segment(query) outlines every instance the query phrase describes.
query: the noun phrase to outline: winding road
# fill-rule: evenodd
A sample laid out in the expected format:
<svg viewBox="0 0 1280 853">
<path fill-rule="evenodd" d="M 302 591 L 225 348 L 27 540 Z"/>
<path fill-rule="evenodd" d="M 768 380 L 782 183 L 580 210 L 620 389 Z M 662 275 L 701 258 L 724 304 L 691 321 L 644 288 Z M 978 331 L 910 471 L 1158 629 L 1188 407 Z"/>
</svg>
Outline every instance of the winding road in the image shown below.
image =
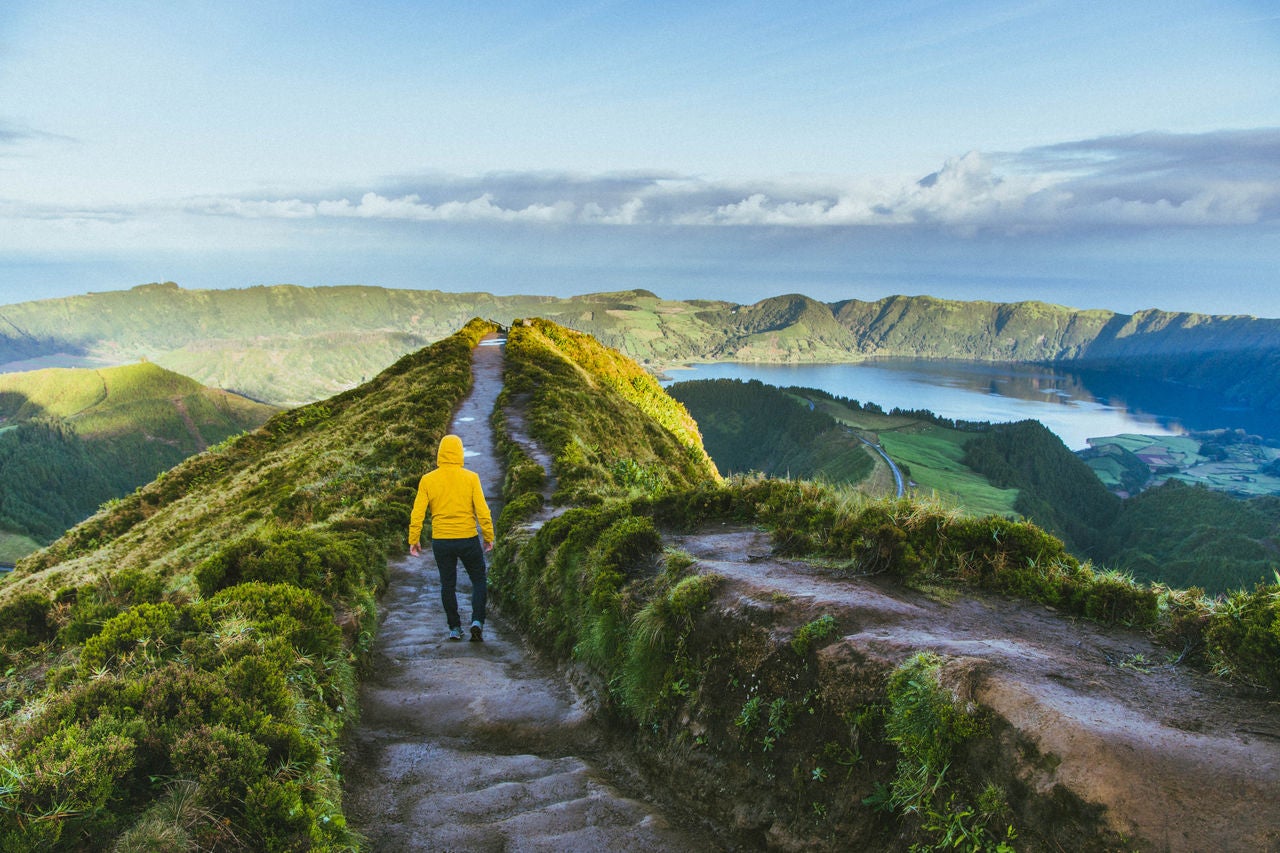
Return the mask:
<svg viewBox="0 0 1280 853">
<path fill-rule="evenodd" d="M 874 443 L 858 435 L 858 437 L 863 443 L 877 452 L 888 465 L 894 477 L 896 488 L 896 498 L 902 498 L 905 494 L 905 481 L 900 469 L 888 455 L 879 443 Z"/>
</svg>

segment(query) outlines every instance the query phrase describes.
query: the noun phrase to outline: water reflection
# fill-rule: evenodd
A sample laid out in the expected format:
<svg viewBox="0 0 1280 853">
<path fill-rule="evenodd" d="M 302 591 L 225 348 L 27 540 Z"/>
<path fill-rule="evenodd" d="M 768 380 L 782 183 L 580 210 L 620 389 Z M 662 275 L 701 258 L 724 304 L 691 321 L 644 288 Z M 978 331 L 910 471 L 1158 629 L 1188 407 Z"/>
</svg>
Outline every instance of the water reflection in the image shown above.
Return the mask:
<svg viewBox="0 0 1280 853">
<path fill-rule="evenodd" d="M 945 417 L 960 420 L 1002 422 L 1032 419 L 1041 421 L 1075 451 L 1087 446 L 1087 438 L 1130 433 L 1165 435 L 1220 428 L 1241 428 L 1264 437 L 1280 439 L 1275 419 L 1228 403 L 1218 395 L 1167 382 L 1140 380 L 1099 371 L 1070 371 L 1052 367 L 911 359 L 885 359 L 856 364 L 780 365 L 745 363 L 705 364 L 667 374 L 674 381 L 717 378 L 756 379 L 771 385 L 812 387 L 863 402 L 874 402 L 886 409 L 927 409 Z"/>
</svg>

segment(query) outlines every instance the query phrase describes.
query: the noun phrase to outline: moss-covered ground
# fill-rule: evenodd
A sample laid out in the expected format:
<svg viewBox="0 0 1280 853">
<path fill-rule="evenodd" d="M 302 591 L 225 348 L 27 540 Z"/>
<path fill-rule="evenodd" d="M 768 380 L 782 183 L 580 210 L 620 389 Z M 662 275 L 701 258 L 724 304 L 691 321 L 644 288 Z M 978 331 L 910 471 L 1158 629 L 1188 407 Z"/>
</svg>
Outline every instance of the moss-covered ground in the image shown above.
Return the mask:
<svg viewBox="0 0 1280 853">
<path fill-rule="evenodd" d="M 439 343 L 401 360 L 365 385 L 320 403 L 276 415 L 262 428 L 209 449 L 98 513 L 0 579 L 0 671 L 6 672 L 0 706 L 0 850 L 195 849 L 309 850 L 354 849 L 360 841 L 346 828 L 339 785 L 341 732 L 354 720 L 358 668 L 376 633 L 376 593 L 384 582 L 387 551 L 400 548 L 415 487 L 470 380 L 470 351 L 491 325 L 478 321 Z"/>
</svg>

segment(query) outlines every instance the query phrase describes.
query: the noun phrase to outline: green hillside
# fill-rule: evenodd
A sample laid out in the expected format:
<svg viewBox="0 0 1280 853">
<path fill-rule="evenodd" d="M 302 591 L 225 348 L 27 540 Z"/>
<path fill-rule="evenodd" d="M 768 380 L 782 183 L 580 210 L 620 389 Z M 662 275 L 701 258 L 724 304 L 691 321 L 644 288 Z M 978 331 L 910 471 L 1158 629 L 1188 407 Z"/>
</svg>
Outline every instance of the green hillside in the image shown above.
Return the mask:
<svg viewBox="0 0 1280 853">
<path fill-rule="evenodd" d="M 781 390 L 757 381 L 721 380 L 686 381 L 669 386 L 668 393 L 687 407 L 702 431 L 705 447 L 723 475 L 759 472 L 775 476 L 825 480 L 829 482 L 859 484 L 873 471 L 875 461 L 863 442 L 826 412 Z"/>
<path fill-rule="evenodd" d="M 0 707 L 0 850 L 207 849 L 352 849 L 355 841 L 345 827 L 337 769 L 339 735 L 356 714 L 356 668 L 376 632 L 375 592 L 385 580 L 385 550 L 401 547 L 415 486 L 470 381 L 470 350 L 490 327 L 480 322 L 397 363 L 364 386 L 317 404 L 276 415 L 261 428 L 188 459 L 152 482 L 98 512 L 49 547 L 25 559 L 0 585 L 0 668 L 7 671 Z"/>
<path fill-rule="evenodd" d="M 1176 479 L 1123 500 L 1110 493 L 1086 460 L 1068 450 L 1059 438 L 1036 421 L 995 425 L 975 435 L 965 446 L 964 464 L 998 486 L 1016 489 L 1015 511 L 1064 539 L 1075 555 L 1130 573 L 1142 581 L 1224 594 L 1271 581 L 1280 567 L 1280 498 L 1268 496 L 1243 499 L 1199 485 L 1189 486 Z M 1199 441 L 1168 439 L 1190 454 L 1202 446 Z"/>
<path fill-rule="evenodd" d="M 703 300 L 667 300 L 642 289 L 562 298 L 387 289 L 359 286 L 308 288 L 286 285 L 218 291 L 189 291 L 167 282 L 120 291 L 0 306 L 0 364 L 30 365 L 32 359 L 131 361 L 144 357 L 206 384 L 283 406 L 312 401 L 356 385 L 399 356 L 445 336 L 475 315 L 506 323 L 515 317 L 540 316 L 588 334 L 643 364 L 668 365 L 693 360 L 758 360 L 772 362 L 837 362 L 884 356 L 1061 363 L 1214 389 L 1255 408 L 1280 410 L 1280 320 L 1149 311 L 1128 315 L 1038 303 L 963 302 L 920 296 L 821 303 L 798 294 L 774 297 L 749 305 Z"/>
<path fill-rule="evenodd" d="M 277 410 L 230 393 L 204 387 L 195 381 L 147 362 L 120 367 L 97 369 L 50 369 L 0 375 L 0 416 L 6 428 L 0 432 L 0 533 L 0 562 L 12 562 L 60 536 L 68 528 L 92 514 L 105 501 L 120 498 L 191 455 L 263 423 Z"/>
<path fill-rule="evenodd" d="M 1188 486 L 1177 480 L 1171 481 L 1126 500 L 1116 521 L 1106 529 L 1100 558 L 1144 580 L 1161 582 L 1178 587 L 1198 587 L 1217 594 L 1273 580 L 1280 569 L 1280 498 L 1269 496 L 1241 499 L 1201 486 Z"/>
<path fill-rule="evenodd" d="M 982 589 L 1047 605 L 1060 614 L 1148 630 L 1186 660 L 1246 682 L 1280 689 L 1274 664 L 1280 659 L 1279 585 L 1237 592 L 1225 601 L 1144 584 L 1083 564 L 1067 553 L 1061 541 L 1028 522 L 968 517 L 909 500 L 873 500 L 839 487 L 756 476 L 673 480 L 647 489 L 627 489 L 609 465 L 578 466 L 584 445 L 599 459 L 651 458 L 642 433 L 614 431 L 584 413 L 584 396 L 552 390 L 562 376 L 583 393 L 596 382 L 589 361 L 574 361 L 542 339 L 551 327 L 513 328 L 508 347 L 506 407 L 530 397 L 528 414 L 555 459 L 555 470 L 575 474 L 571 489 L 561 484 L 557 499 L 570 505 L 557 517 L 538 516 L 545 484 L 536 476 L 508 476 L 490 589 L 528 638 L 593 686 L 605 715 L 619 725 L 650 773 L 711 812 L 766 810 L 794 849 L 841 849 L 855 837 L 858 849 L 953 849 L 959 837 L 973 850 L 1001 850 L 1000 842 L 1039 822 L 1042 842 L 1026 849 L 1046 850 L 1086 813 L 1038 799 L 1015 816 L 1002 805 L 997 820 L 979 804 L 1008 780 L 994 778 L 977 757 L 1010 748 L 952 693 L 928 694 L 927 679 L 908 667 L 890 671 L 875 646 L 817 652 L 852 627 L 804 605 L 809 596 L 774 593 L 770 602 L 716 573 L 715 554 L 699 561 L 666 545 L 673 533 L 710 541 L 737 531 L 768 530 L 774 555 L 804 558 L 832 567 L 833 577 L 876 575 L 952 597 Z M 526 471 L 534 465 L 509 433 L 505 442 L 512 470 Z M 980 744 L 965 759 L 950 752 L 950 744 L 972 738 Z M 908 741 L 939 749 L 928 762 L 914 757 Z M 1093 835 L 1094 850 L 1109 847 Z M 810 563 L 797 576 L 820 570 Z"/>
<path fill-rule="evenodd" d="M 963 517 L 909 501 L 870 500 L 830 486 L 757 477 L 721 479 L 702 448 L 696 424 L 640 367 L 588 337 L 540 319 L 510 329 L 505 384 L 495 422 L 509 464 L 490 585 L 507 618 L 596 689 L 602 712 L 642 760 L 674 781 L 688 773 L 711 810 L 726 802 L 768 805 L 795 839 L 819 841 L 857 826 L 872 849 L 917 843 L 942 847 L 948 826 L 992 845 L 1017 821 L 1037 818 L 1055 838 L 1061 818 L 1087 832 L 1097 821 L 1088 811 L 1027 790 L 1015 815 L 973 756 L 1008 746 L 937 687 L 934 674 L 821 654 L 843 628 L 782 594 L 762 603 L 664 543 L 672 531 L 767 530 L 777 553 L 927 589 L 987 590 L 1052 606 L 1062 614 L 1147 629 L 1199 666 L 1263 689 L 1280 690 L 1279 586 L 1236 593 L 1225 603 L 1141 584 L 1082 565 L 1053 537 L 1027 523 Z M 198 454 L 84 521 L 0 582 L 0 850 L 213 849 L 352 850 L 360 843 L 346 827 L 339 776 L 343 735 L 356 714 L 359 667 L 373 642 L 388 552 L 401 550 L 415 485 L 470 382 L 470 352 L 492 325 L 475 320 L 461 331 L 401 360 L 356 389 L 274 417 L 259 429 Z M 560 513 L 525 525 L 543 507 L 544 476 L 510 431 L 514 411 L 551 458 Z M 950 749 L 969 737 L 978 744 L 949 763 Z M 912 750 L 908 733 L 948 749 Z M 918 772 L 929 790 L 905 794 Z"/>
</svg>

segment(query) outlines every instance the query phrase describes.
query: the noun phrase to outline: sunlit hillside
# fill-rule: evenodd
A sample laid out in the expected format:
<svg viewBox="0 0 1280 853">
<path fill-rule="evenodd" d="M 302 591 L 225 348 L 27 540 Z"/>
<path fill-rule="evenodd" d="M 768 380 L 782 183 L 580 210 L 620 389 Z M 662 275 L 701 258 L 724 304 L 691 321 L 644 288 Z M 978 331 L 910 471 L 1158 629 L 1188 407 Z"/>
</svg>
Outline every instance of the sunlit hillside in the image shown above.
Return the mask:
<svg viewBox="0 0 1280 853">
<path fill-rule="evenodd" d="M 49 369 L 0 375 L 0 561 L 11 562 L 59 536 L 69 527 L 93 513 L 102 502 L 121 497 L 191 455 L 265 422 L 277 409 L 222 390 L 207 388 L 192 380 L 148 362 L 117 367 L 94 369 Z"/>
<path fill-rule="evenodd" d="M 356 668 L 376 633 L 375 593 L 384 579 L 386 549 L 403 538 L 414 486 L 447 424 L 452 407 L 468 388 L 471 347 L 489 327 L 479 322 L 435 345 L 401 360 L 362 387 L 320 403 L 277 415 L 261 428 L 198 454 L 79 525 L 49 547 L 25 559 L 0 585 L 0 669 L 7 671 L 0 707 L 0 849 L 328 849 L 349 847 L 337 774 L 337 738 L 356 713 Z"/>
</svg>

